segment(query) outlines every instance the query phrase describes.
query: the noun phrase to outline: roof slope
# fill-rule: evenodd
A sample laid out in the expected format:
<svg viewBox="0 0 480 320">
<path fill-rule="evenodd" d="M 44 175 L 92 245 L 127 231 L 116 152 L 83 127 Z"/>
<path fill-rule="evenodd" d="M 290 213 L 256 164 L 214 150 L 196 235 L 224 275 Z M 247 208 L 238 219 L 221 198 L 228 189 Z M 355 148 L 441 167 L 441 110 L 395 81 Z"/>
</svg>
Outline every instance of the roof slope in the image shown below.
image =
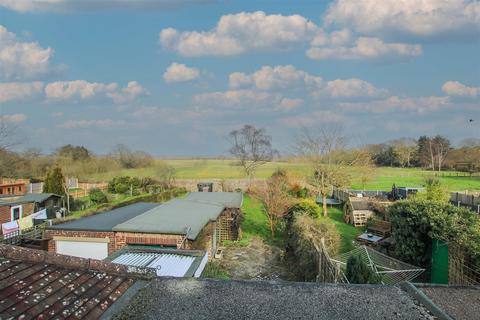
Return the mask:
<svg viewBox="0 0 480 320">
<path fill-rule="evenodd" d="M 51 197 L 56 197 L 60 198 L 61 196 L 51 193 L 41 193 L 39 194 L 28 194 L 20 196 L 6 196 L 2 198 L 0 198 L 0 205 L 3 204 L 9 205 L 12 204 L 17 204 L 34 202 L 39 203 L 43 202 Z"/>
<path fill-rule="evenodd" d="M 76 319 L 98 319 L 121 297 L 136 283 L 139 278 L 128 272 L 128 267 L 100 261 L 52 254 L 42 251 L 4 245 L 0 245 L 0 319 L 49 319 L 58 318 L 64 319 L 68 317 Z"/>
<path fill-rule="evenodd" d="M 203 228 L 209 221 L 215 221 L 224 209 L 223 205 L 180 199 L 174 199 L 113 227 L 113 231 L 149 233 L 178 234 L 187 234 L 187 238 L 194 241 Z"/>
<path fill-rule="evenodd" d="M 241 208 L 243 201 L 243 194 L 240 192 L 189 192 L 185 198 L 187 200 L 205 202 L 222 205 L 228 208 Z"/>
<path fill-rule="evenodd" d="M 168 319 L 321 319 L 427 319 L 431 316 L 402 290 L 396 286 L 350 285 L 307 283 L 250 281 L 232 281 L 179 279 L 165 279 L 157 278 L 137 294 L 121 312 L 115 315 L 113 319 L 158 319 L 159 315 L 168 315 Z M 168 294 L 157 294 L 160 292 L 168 292 Z"/>
<path fill-rule="evenodd" d="M 352 199 L 351 204 L 354 210 L 370 210 L 370 206 L 368 201 L 364 200 L 353 200 Z"/>
<path fill-rule="evenodd" d="M 49 229 L 72 230 L 95 231 L 112 231 L 112 228 L 117 225 L 144 213 L 153 208 L 160 205 L 157 203 L 140 202 L 101 213 L 59 224 L 47 228 Z"/>
</svg>

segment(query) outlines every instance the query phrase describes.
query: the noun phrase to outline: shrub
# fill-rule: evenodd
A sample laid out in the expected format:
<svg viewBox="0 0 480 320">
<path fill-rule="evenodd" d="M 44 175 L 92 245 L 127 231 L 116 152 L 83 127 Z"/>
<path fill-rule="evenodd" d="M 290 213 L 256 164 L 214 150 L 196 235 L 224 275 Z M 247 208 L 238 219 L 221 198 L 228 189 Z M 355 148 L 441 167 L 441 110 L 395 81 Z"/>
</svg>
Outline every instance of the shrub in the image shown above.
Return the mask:
<svg viewBox="0 0 480 320">
<path fill-rule="evenodd" d="M 294 184 L 289 191 L 289 192 L 292 197 L 299 198 L 307 198 L 308 196 L 308 189 L 297 184 Z"/>
<path fill-rule="evenodd" d="M 465 208 L 459 208 L 447 203 L 435 201 L 412 199 L 397 202 L 389 207 L 388 211 L 392 225 L 392 234 L 396 242 L 395 253 L 402 260 L 422 267 L 429 268 L 431 263 L 431 253 L 432 239 L 437 239 L 447 241 L 453 241 L 459 244 L 470 254 L 475 257 L 480 256 L 480 220 L 479 216 Z"/>
<path fill-rule="evenodd" d="M 287 244 L 287 254 L 291 263 L 292 270 L 299 281 L 315 281 L 318 273 L 318 267 L 317 254 L 315 244 L 319 247 L 321 246 L 321 239 L 324 238 L 324 242 L 327 250 L 330 255 L 336 254 L 338 250 L 340 241 L 340 237 L 333 223 L 325 221 L 321 221 L 313 218 L 307 215 L 298 215 L 293 217 L 293 221 L 289 226 Z"/>
<path fill-rule="evenodd" d="M 313 199 L 303 199 L 299 201 L 290 209 L 290 213 L 294 216 L 300 214 L 305 214 L 313 218 L 317 218 L 320 216 L 321 212 L 320 208 L 317 204 Z"/>
<path fill-rule="evenodd" d="M 430 177 L 425 179 L 424 187 L 425 185 L 425 191 L 417 193 L 415 197 L 418 199 L 429 200 L 441 202 L 448 203 L 450 199 L 450 194 L 445 186 L 441 182 L 438 178 Z"/>
<path fill-rule="evenodd" d="M 346 268 L 345 275 L 350 283 L 359 284 L 377 284 L 381 283 L 381 277 L 375 273 L 373 271 L 362 259 L 360 255 L 353 255 L 348 258 Z"/>
<path fill-rule="evenodd" d="M 138 194 L 142 186 L 142 181 L 139 179 L 135 177 L 123 176 L 113 178 L 109 183 L 108 186 L 108 192 L 118 194 L 122 194 L 126 193 L 132 189 L 134 194 Z"/>
<path fill-rule="evenodd" d="M 107 196 L 99 189 L 98 188 L 94 188 L 89 191 L 89 198 L 91 202 L 95 204 L 99 204 L 108 202 Z"/>
</svg>

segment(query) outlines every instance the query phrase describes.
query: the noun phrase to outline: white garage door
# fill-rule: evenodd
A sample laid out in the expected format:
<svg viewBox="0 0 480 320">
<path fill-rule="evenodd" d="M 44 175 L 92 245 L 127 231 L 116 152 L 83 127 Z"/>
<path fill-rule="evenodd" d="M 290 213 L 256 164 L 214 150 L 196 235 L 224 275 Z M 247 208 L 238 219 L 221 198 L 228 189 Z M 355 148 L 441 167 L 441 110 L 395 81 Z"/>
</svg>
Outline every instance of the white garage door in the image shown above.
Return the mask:
<svg viewBox="0 0 480 320">
<path fill-rule="evenodd" d="M 108 243 L 104 242 L 69 241 L 61 240 L 56 240 L 56 253 L 61 254 L 73 256 L 85 258 L 89 258 L 102 260 L 108 256 Z"/>
</svg>

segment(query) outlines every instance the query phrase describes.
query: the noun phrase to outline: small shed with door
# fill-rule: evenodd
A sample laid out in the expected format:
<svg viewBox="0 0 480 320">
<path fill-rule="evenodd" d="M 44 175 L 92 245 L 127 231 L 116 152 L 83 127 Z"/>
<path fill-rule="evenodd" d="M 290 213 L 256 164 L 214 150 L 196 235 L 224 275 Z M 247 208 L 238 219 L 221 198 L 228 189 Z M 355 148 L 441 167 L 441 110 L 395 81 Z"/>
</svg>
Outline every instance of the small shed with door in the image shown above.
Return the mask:
<svg viewBox="0 0 480 320">
<path fill-rule="evenodd" d="M 49 193 L 42 193 L 40 194 L 28 194 L 21 196 L 8 196 L 0 197 L 0 224 L 16 221 L 43 210 L 53 213 L 56 208 L 61 208 L 61 196 Z"/>
</svg>

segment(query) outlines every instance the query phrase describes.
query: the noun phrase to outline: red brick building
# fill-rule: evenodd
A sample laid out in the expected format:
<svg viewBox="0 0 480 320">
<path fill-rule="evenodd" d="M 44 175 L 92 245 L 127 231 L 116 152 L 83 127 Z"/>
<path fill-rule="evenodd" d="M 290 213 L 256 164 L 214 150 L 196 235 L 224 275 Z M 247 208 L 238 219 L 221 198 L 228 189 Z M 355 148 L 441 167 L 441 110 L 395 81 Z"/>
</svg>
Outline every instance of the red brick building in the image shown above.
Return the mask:
<svg viewBox="0 0 480 320">
<path fill-rule="evenodd" d="M 50 238 L 48 251 L 87 258 L 103 259 L 126 246 L 138 245 L 180 249 L 202 249 L 207 251 L 210 257 L 214 254 L 219 244 L 224 240 L 236 240 L 238 236 L 238 219 L 243 198 L 242 193 L 191 193 L 182 199 L 174 199 L 163 204 L 140 203 L 49 227 L 45 232 L 45 237 Z"/>
</svg>

